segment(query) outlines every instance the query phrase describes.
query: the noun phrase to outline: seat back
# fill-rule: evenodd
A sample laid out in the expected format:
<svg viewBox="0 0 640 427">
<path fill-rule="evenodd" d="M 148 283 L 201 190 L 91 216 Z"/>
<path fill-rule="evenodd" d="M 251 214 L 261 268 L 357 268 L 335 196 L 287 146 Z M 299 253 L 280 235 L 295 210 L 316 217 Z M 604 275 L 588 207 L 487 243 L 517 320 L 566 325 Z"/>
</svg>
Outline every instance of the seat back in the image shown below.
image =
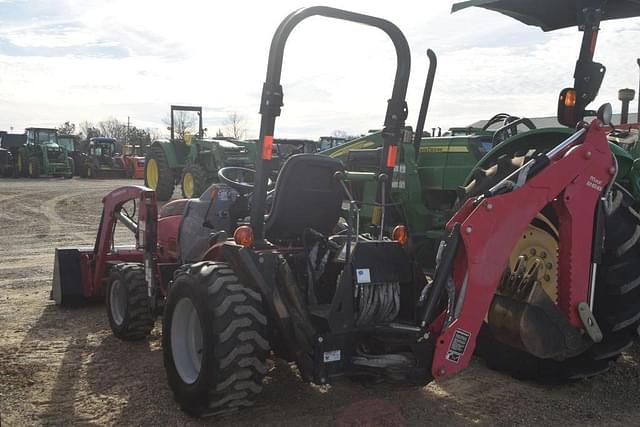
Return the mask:
<svg viewBox="0 0 640 427">
<path fill-rule="evenodd" d="M 285 162 L 279 174 L 276 184 L 272 207 L 265 224 L 265 237 L 272 240 L 286 240 L 299 238 L 307 227 L 326 235 L 331 233 L 339 218 L 343 194 L 341 183 L 335 178 L 335 173 L 343 170 L 343 165 L 339 160 L 318 154 L 299 154 L 291 157 Z"/>
</svg>

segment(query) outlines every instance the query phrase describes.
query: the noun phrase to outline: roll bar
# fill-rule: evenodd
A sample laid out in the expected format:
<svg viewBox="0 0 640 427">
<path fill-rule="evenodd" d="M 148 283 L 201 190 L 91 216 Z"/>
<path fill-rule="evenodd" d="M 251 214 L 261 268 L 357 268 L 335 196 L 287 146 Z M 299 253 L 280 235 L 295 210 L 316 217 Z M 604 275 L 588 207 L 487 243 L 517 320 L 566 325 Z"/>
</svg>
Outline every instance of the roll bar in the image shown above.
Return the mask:
<svg viewBox="0 0 640 427">
<path fill-rule="evenodd" d="M 406 95 L 411 63 L 409 46 L 403 34 L 397 26 L 384 19 L 324 6 L 316 6 L 299 9 L 290 14 L 282 21 L 274 34 L 271 44 L 267 68 L 266 80 L 263 86 L 260 108 L 261 120 L 259 139 L 257 145 L 256 174 L 255 191 L 251 211 L 251 223 L 257 243 L 264 240 L 264 213 L 266 198 L 267 182 L 274 166 L 271 159 L 271 155 L 276 117 L 280 115 L 283 104 L 283 90 L 280 83 L 284 50 L 288 38 L 291 32 L 301 21 L 313 16 L 322 16 L 375 27 L 386 33 L 394 44 L 397 58 L 397 65 L 391 99 L 388 102 L 383 131 L 383 156 L 380 166 L 380 170 L 391 175 L 394 166 L 388 161 L 392 156 L 395 163 L 395 156 L 407 115 Z"/>
</svg>

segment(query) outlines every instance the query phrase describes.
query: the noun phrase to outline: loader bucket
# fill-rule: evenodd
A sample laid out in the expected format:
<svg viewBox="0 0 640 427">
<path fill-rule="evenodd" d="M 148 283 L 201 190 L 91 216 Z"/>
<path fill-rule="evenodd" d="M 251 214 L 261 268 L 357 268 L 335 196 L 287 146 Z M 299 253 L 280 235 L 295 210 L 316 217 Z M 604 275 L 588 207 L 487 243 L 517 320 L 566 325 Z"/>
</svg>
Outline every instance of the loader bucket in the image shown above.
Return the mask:
<svg viewBox="0 0 640 427">
<path fill-rule="evenodd" d="M 90 299 L 83 285 L 87 281 L 83 280 L 83 276 L 88 276 L 88 270 L 83 264 L 82 260 L 93 254 L 93 247 L 88 247 L 64 248 L 56 248 L 54 262 L 54 272 L 52 284 L 51 298 L 59 305 L 68 306 L 75 306 L 84 304 Z"/>
</svg>

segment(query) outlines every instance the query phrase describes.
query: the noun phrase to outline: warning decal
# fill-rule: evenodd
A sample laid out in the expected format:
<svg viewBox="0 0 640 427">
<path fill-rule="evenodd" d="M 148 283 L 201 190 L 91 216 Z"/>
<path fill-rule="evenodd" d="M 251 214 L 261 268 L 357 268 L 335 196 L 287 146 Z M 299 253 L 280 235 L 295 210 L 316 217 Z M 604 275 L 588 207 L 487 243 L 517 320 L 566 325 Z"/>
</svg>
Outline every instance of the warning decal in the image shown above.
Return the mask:
<svg viewBox="0 0 640 427">
<path fill-rule="evenodd" d="M 446 359 L 455 363 L 459 363 L 460 358 L 462 357 L 466 350 L 471 334 L 467 332 L 460 329 L 457 329 L 452 339 L 451 344 L 446 356 Z"/>
</svg>

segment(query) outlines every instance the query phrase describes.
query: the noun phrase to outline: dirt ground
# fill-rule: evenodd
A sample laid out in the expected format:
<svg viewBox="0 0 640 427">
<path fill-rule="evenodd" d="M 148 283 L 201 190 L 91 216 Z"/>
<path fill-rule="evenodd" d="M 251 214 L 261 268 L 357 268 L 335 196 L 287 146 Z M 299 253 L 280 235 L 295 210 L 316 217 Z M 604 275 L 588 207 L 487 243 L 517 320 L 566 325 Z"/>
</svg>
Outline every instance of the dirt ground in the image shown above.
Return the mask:
<svg viewBox="0 0 640 427">
<path fill-rule="evenodd" d="M 55 424 L 60 425 L 193 425 L 217 423 L 227 425 L 470 425 L 640 425 L 640 346 L 636 343 L 609 372 L 595 378 L 563 386 L 545 386 L 522 382 L 489 370 L 478 360 L 462 374 L 450 380 L 422 388 L 387 385 L 361 385 L 343 379 L 331 386 L 319 387 L 299 382 L 294 369 L 282 361 L 274 362 L 266 380 L 263 397 L 254 408 L 246 409 L 230 418 L 196 420 L 181 413 L 171 397 L 162 364 L 160 321 L 148 341 L 125 344 L 111 335 L 103 305 L 63 310 L 49 301 L 55 247 L 93 244 L 101 211 L 101 197 L 112 189 L 134 182 L 125 180 L 75 180 L 1 179 L 0 187 L 0 425 L 7 426 Z"/>
</svg>

